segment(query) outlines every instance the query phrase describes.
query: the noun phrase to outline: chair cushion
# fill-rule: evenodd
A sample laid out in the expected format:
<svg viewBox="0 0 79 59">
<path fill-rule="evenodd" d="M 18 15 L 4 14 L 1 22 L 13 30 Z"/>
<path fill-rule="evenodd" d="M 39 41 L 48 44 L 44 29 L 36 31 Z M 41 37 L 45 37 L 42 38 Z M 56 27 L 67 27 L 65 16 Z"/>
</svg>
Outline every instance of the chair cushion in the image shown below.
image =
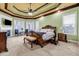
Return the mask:
<svg viewBox="0 0 79 59">
<path fill-rule="evenodd" d="M 36 37 L 30 36 L 26 36 L 25 38 L 30 41 L 33 41 L 37 39 Z"/>
</svg>

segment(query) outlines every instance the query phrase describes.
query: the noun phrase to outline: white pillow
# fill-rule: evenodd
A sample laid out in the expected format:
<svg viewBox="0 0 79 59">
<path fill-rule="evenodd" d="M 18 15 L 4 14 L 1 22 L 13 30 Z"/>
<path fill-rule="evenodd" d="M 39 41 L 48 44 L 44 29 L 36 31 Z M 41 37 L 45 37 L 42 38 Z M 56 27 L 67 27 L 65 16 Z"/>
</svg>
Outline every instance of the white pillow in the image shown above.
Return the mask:
<svg viewBox="0 0 79 59">
<path fill-rule="evenodd" d="M 54 32 L 54 29 L 41 29 L 40 32 Z"/>
<path fill-rule="evenodd" d="M 54 29 L 48 29 L 47 32 L 54 32 Z"/>
<path fill-rule="evenodd" d="M 47 32 L 49 30 L 45 29 L 41 29 L 40 32 Z"/>
</svg>

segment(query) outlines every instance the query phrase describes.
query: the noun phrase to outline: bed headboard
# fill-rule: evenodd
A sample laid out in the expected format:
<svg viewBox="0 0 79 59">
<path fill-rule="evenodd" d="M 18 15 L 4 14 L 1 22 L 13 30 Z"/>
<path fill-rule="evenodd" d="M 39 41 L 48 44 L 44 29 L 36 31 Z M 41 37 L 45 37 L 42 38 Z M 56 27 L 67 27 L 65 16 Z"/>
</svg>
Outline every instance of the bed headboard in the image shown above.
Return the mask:
<svg viewBox="0 0 79 59">
<path fill-rule="evenodd" d="M 42 27 L 42 29 L 55 29 L 57 28 L 50 25 L 45 25 L 47 26 Z"/>
<path fill-rule="evenodd" d="M 45 25 L 47 26 L 42 27 L 42 29 L 54 29 L 55 36 L 56 38 L 56 27 L 49 25 Z"/>
</svg>

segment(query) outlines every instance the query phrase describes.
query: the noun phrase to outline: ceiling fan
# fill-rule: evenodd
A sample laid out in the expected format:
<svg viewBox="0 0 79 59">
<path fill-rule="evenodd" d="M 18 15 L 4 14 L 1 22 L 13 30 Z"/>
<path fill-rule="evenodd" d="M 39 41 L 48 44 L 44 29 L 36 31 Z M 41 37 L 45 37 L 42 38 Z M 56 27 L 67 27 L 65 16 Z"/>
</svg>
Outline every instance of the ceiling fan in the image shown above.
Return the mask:
<svg viewBox="0 0 79 59">
<path fill-rule="evenodd" d="M 31 7 L 31 3 L 30 2 L 30 7 L 28 9 L 28 15 L 31 16 L 32 16 L 33 12 L 33 11 Z"/>
<path fill-rule="evenodd" d="M 29 6 L 28 11 L 24 11 L 20 10 L 15 6 L 13 5 L 14 8 L 19 11 L 24 13 L 28 13 L 29 16 L 33 16 L 32 15 L 34 11 L 33 9 L 32 11 L 31 4 L 33 3 L 29 3 Z"/>
<path fill-rule="evenodd" d="M 49 4 L 47 3 L 46 3 L 34 10 L 32 8 L 32 3 L 29 3 L 29 6 L 27 10 L 22 10 L 18 9 L 15 5 L 13 5 L 13 9 L 14 7 L 17 11 L 28 14 L 30 16 L 32 16 L 34 13 L 35 12 L 42 8 L 43 7 Z"/>
</svg>

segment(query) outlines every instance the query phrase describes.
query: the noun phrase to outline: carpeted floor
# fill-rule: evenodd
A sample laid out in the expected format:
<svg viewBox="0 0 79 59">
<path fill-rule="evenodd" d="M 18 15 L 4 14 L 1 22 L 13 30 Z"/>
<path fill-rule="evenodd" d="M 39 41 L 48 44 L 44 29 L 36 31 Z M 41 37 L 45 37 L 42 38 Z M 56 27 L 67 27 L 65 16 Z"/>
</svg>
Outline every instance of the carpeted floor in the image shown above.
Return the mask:
<svg viewBox="0 0 79 59">
<path fill-rule="evenodd" d="M 79 46 L 74 43 L 71 43 L 59 42 L 58 45 L 51 44 L 51 43 L 47 45 L 42 48 L 38 45 L 34 45 L 33 49 L 32 47 L 31 49 L 29 44 L 27 44 L 29 42 L 26 42 L 26 44 L 24 44 L 23 41 L 24 36 L 19 36 L 17 37 L 8 38 L 7 40 L 8 52 L 4 52 L 0 53 L 1 56 L 78 56 L 79 54 L 78 50 L 79 52 Z"/>
</svg>

